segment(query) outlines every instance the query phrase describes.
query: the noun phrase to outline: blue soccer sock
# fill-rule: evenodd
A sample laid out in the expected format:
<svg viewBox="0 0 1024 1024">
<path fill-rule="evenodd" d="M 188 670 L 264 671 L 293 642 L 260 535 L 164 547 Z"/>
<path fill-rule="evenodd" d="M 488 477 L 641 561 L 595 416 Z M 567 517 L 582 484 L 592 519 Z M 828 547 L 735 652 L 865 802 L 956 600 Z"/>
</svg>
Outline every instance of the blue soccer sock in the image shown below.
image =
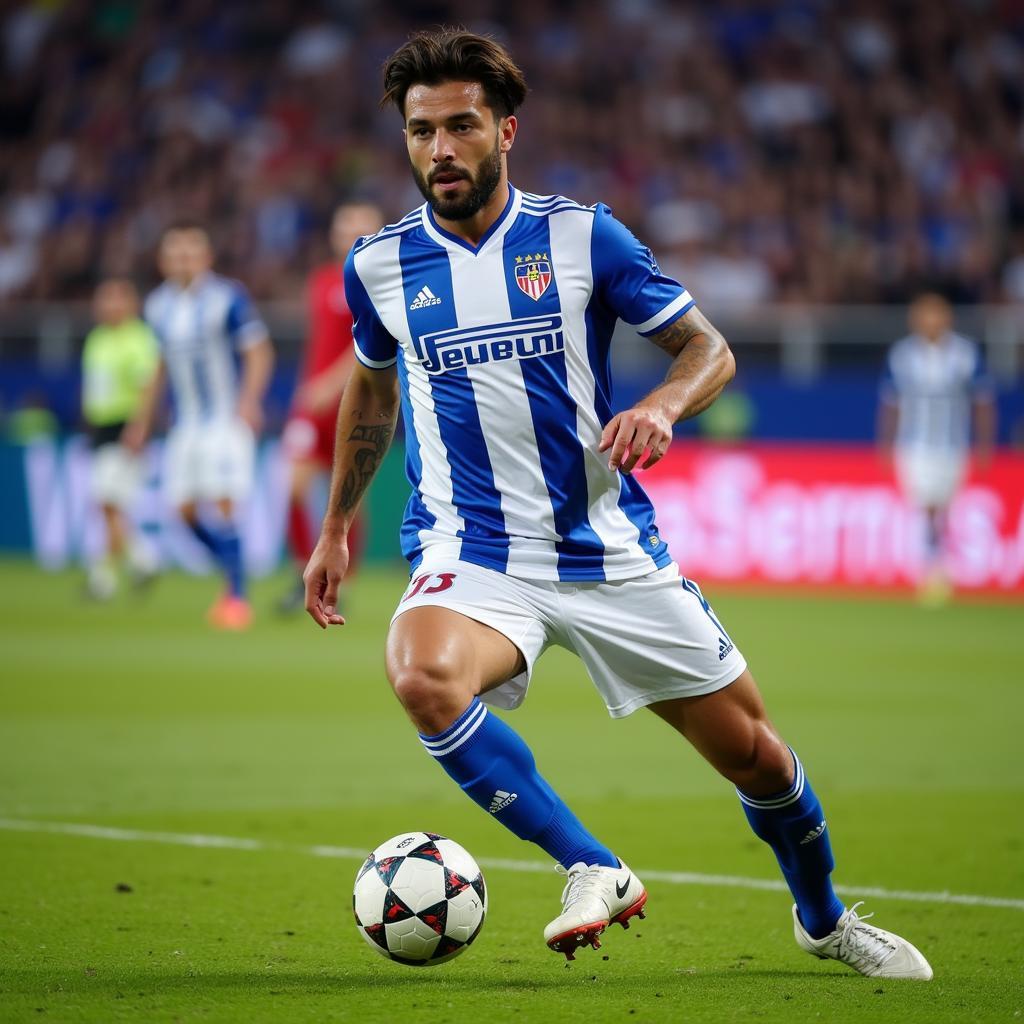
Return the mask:
<svg viewBox="0 0 1024 1024">
<path fill-rule="evenodd" d="M 221 522 L 215 527 L 210 526 L 197 519 L 188 523 L 192 532 L 210 552 L 225 576 L 231 596 L 245 598 L 246 581 L 239 534 L 234 524 L 229 520 Z"/>
<path fill-rule="evenodd" d="M 935 566 L 940 562 L 943 551 L 943 525 L 941 515 L 929 512 L 925 516 L 924 556 L 926 564 L 929 568 Z"/>
<path fill-rule="evenodd" d="M 464 713 L 448 728 L 434 736 L 419 735 L 421 742 L 447 773 L 475 802 L 521 839 L 532 841 L 567 868 L 578 862 L 614 867 L 619 866 L 616 857 L 592 836 L 537 771 L 534 758 L 529 748 L 516 732 L 474 698 Z"/>
<path fill-rule="evenodd" d="M 813 938 L 821 938 L 833 931 L 845 907 L 833 891 L 830 875 L 835 866 L 823 809 L 805 776 L 801 762 L 791 750 L 795 771 L 794 781 L 786 791 L 767 797 L 752 797 L 737 791 L 747 818 L 755 834 L 772 847 L 797 906 L 801 923 Z"/>
</svg>

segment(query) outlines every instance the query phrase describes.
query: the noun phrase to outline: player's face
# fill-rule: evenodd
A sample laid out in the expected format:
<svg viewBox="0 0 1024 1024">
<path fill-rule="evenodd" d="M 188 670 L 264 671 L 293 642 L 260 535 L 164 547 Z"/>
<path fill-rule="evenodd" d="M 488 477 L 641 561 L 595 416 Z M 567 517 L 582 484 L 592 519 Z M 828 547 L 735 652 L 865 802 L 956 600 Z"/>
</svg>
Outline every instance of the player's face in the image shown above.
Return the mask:
<svg viewBox="0 0 1024 1024">
<path fill-rule="evenodd" d="M 407 145 L 414 177 L 421 192 L 437 216 L 452 221 L 466 220 L 478 213 L 492 197 L 504 174 L 504 154 L 511 148 L 516 128 L 515 117 L 496 119 L 485 98 L 482 86 L 474 82 L 445 82 L 435 86 L 415 85 L 407 93 L 405 103 Z"/>
<path fill-rule="evenodd" d="M 196 228 L 167 231 L 161 243 L 159 253 L 159 264 L 162 274 L 167 278 L 186 284 L 207 271 L 212 264 L 212 251 L 206 232 Z"/>
<path fill-rule="evenodd" d="M 912 306 L 910 312 L 910 326 L 915 333 L 929 340 L 936 341 L 946 335 L 952 326 L 952 316 L 950 308 L 946 301 L 938 296 L 925 296 L 915 302 Z"/>
<path fill-rule="evenodd" d="M 106 281 L 97 288 L 94 299 L 94 313 L 98 322 L 109 325 L 116 325 L 135 315 L 137 308 L 137 298 L 134 288 L 126 281 Z"/>
<path fill-rule="evenodd" d="M 338 259 L 344 259 L 358 238 L 376 233 L 383 225 L 383 217 L 379 209 L 371 204 L 347 204 L 337 209 L 332 220 L 330 234 L 330 243 L 332 251 Z"/>
</svg>

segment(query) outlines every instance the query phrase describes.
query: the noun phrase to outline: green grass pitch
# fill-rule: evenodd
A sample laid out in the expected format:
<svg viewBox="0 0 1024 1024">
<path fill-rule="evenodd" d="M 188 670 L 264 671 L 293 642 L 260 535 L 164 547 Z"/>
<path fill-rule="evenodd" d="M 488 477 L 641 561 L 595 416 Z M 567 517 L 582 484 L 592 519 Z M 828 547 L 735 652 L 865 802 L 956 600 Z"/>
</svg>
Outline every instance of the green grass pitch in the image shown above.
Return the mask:
<svg viewBox="0 0 1024 1024">
<path fill-rule="evenodd" d="M 583 951 L 571 966 L 543 946 L 542 927 L 556 911 L 561 884 L 539 851 L 514 839 L 464 798 L 422 752 L 382 678 L 382 640 L 403 580 L 399 571 L 366 574 L 351 593 L 349 626 L 323 635 L 302 617 L 281 622 L 268 611 L 283 579 L 257 586 L 258 624 L 246 635 L 214 635 L 202 623 L 214 581 L 170 576 L 143 600 L 126 596 L 102 608 L 80 601 L 78 578 L 5 562 L 0 569 L 0 1021 L 11 1021 L 565 1021 L 1014 1021 L 1024 1013 L 1024 619 L 1020 606 L 969 603 L 929 612 L 903 601 L 714 592 L 709 595 L 758 676 L 777 725 L 800 753 L 828 812 L 844 895 L 881 888 L 864 909 L 917 943 L 935 966 L 933 983 L 879 983 L 806 956 L 793 943 L 786 893 L 707 879 L 669 879 L 670 871 L 758 880 L 778 879 L 771 852 L 750 835 L 734 795 L 689 748 L 648 712 L 612 723 L 574 659 L 556 650 L 542 658 L 527 705 L 512 716 L 547 775 L 585 820 L 640 873 L 651 872 L 649 917 L 627 932 L 613 929 L 599 952 Z M 525 860 L 537 871 L 485 866 L 491 898 L 490 916 L 476 945 L 451 964 L 428 970 L 405 969 L 375 956 L 356 933 L 349 908 L 356 857 L 314 855 L 317 844 L 363 851 L 406 829 L 430 829 L 456 838 L 483 862 Z M 251 840 L 226 846 L 180 845 L 182 834 Z M 125 831 L 46 832 L 50 822 Z M 990 898 L 958 904 L 940 893 Z"/>
</svg>

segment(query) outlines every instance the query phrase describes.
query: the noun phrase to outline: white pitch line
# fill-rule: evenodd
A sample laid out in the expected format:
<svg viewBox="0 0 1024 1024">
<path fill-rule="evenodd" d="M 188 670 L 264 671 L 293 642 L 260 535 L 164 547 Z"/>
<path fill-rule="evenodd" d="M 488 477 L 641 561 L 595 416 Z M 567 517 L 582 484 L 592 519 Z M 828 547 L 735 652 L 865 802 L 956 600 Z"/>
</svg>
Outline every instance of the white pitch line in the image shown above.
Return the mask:
<svg viewBox="0 0 1024 1024">
<path fill-rule="evenodd" d="M 201 848 L 285 852 L 323 858 L 363 860 L 367 853 L 360 849 L 320 844 L 307 846 L 241 837 L 139 830 L 87 824 L 0 818 L 0 831 L 56 834 L 123 842 L 145 842 Z M 834 890 L 840 895 L 941 904 L 990 907 L 1024 911 L 1024 899 L 943 892 L 916 891 L 837 885 Z M 738 876 L 671 871 L 638 870 L 644 879 L 678 885 L 739 888 L 752 890 L 785 892 L 788 888 L 783 881 Z M 483 868 L 528 873 L 549 873 L 553 868 L 545 862 L 494 858 L 479 860 Z"/>
</svg>

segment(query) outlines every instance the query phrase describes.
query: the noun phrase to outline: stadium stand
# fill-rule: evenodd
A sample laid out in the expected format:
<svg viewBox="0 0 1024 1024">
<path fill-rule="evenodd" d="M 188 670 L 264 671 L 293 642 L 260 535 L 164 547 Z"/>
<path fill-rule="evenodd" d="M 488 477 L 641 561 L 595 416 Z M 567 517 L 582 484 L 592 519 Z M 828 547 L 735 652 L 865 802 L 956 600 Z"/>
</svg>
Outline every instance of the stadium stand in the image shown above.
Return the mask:
<svg viewBox="0 0 1024 1024">
<path fill-rule="evenodd" d="M 751 0 L 693 4 L 588 0 L 387 4 L 350 0 L 298 5 L 272 0 L 218 3 L 37 2 L 4 4 L 0 85 L 0 299 L 82 299 L 104 275 L 152 273 L 152 252 L 161 226 L 184 211 L 212 224 L 224 270 L 243 279 L 259 299 L 294 298 L 307 268 L 322 258 L 322 226 L 338 197 L 372 198 L 395 216 L 419 202 L 402 159 L 393 111 L 375 112 L 381 59 L 415 27 L 450 20 L 493 32 L 520 54 L 533 89 L 528 126 L 518 141 L 521 184 L 537 192 L 563 192 L 583 201 L 606 200 L 710 306 L 749 307 L 771 301 L 900 302 L 923 282 L 940 283 L 958 303 L 1024 301 L 1024 6 L 1013 2 Z"/>
</svg>

